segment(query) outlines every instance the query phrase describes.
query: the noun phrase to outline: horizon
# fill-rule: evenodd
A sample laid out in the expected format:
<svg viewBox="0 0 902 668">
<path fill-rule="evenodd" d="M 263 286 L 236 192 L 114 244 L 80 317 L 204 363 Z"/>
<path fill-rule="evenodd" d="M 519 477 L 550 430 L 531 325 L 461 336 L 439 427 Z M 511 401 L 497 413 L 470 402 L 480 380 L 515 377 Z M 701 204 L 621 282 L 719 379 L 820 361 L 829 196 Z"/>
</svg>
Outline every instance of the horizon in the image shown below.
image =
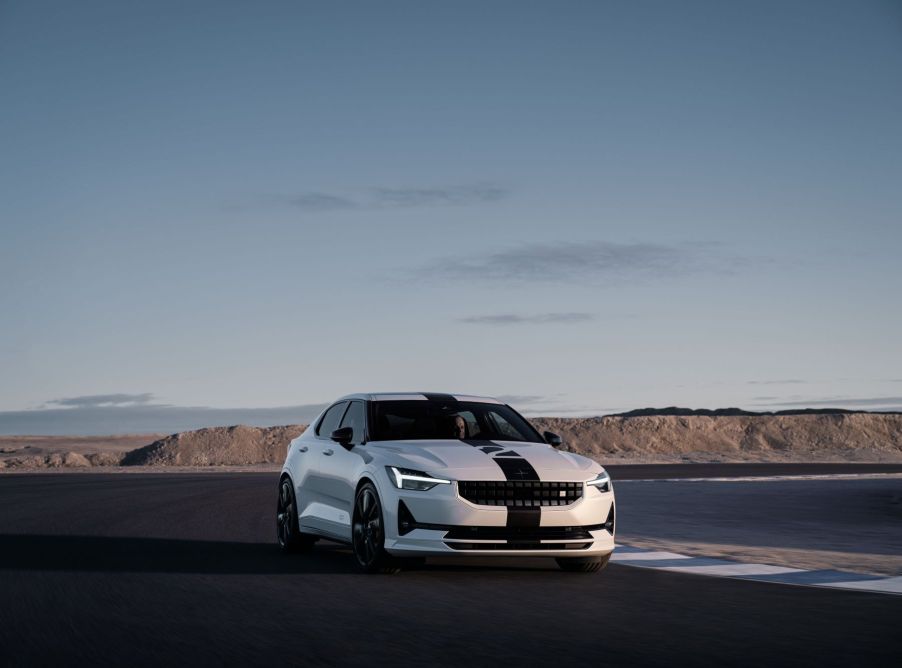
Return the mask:
<svg viewBox="0 0 902 668">
<path fill-rule="evenodd" d="M 239 426 L 268 427 L 296 424 L 310 424 L 329 403 L 316 405 L 276 407 L 264 409 L 216 409 L 200 407 L 182 407 L 148 404 L 121 406 L 113 405 L 48 409 L 33 411 L 0 412 L 0 436 L 40 437 L 45 436 L 117 436 L 147 434 L 170 434 L 207 428 L 218 428 Z M 814 407 L 799 407 L 775 411 L 751 411 L 738 407 L 702 408 L 688 408 L 679 406 L 645 407 L 610 413 L 548 414 L 538 411 L 523 410 L 513 406 L 527 418 L 555 418 L 574 419 L 600 417 L 633 417 L 646 411 L 658 415 L 683 415 L 682 410 L 700 414 L 720 413 L 727 415 L 734 411 L 753 416 L 821 414 L 902 414 L 902 406 L 894 409 L 869 410 L 864 408 Z"/>
<path fill-rule="evenodd" d="M 106 425 L 179 424 L 244 415 L 254 419 L 308 413 L 357 386 L 454 386 L 506 398 L 526 415 L 602 415 L 655 405 L 740 406 L 755 412 L 817 407 L 902 411 L 902 309 L 895 307 L 902 282 L 902 132 L 902 9 L 889 3 L 764 2 L 749 6 L 710 2 L 628 4 L 507 2 L 440 5 L 405 2 L 340 5 L 274 2 L 266 7 L 220 2 L 129 4 L 102 0 L 49 8 L 31 2 L 0 7 L 0 178 L 6 187 L 0 202 L 0 369 L 0 433 L 18 426 L 100 430 Z"/>
</svg>

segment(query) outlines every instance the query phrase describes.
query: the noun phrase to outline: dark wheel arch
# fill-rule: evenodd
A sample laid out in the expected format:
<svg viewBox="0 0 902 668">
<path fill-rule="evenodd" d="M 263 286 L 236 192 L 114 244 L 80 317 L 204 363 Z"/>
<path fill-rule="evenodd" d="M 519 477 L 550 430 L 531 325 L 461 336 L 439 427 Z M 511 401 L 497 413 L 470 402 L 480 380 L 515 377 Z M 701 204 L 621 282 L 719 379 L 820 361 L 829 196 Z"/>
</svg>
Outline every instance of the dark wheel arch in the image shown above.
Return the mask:
<svg viewBox="0 0 902 668">
<path fill-rule="evenodd" d="M 310 549 L 318 539 L 314 536 L 301 532 L 298 517 L 298 507 L 294 483 L 289 474 L 283 473 L 279 480 L 277 499 L 276 530 L 278 543 L 282 551 L 287 553 L 302 552 Z"/>
<path fill-rule="evenodd" d="M 381 501 L 375 483 L 364 477 L 358 484 L 355 494 L 352 519 L 352 547 L 358 567 L 365 573 L 395 574 L 400 570 L 400 562 L 385 551 L 384 547 L 385 533 L 385 524 Z"/>
</svg>

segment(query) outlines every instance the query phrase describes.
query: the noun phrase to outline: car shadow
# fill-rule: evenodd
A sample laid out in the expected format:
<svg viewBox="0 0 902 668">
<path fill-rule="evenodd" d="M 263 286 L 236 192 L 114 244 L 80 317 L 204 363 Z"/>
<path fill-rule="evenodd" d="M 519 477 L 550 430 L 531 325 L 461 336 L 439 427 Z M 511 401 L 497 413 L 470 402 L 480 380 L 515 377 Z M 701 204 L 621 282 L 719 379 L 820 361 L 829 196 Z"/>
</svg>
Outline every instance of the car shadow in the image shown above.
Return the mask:
<svg viewBox="0 0 902 668">
<path fill-rule="evenodd" d="M 355 573 L 355 565 L 349 549 L 336 544 L 318 545 L 309 553 L 298 555 L 284 555 L 275 543 L 245 543 L 241 542 L 99 536 L 37 535 L 28 534 L 17 535 L 0 535 L 0 570 L 159 573 L 250 574 L 288 574 Z"/>
<path fill-rule="evenodd" d="M 129 573 L 238 574 L 359 574 L 349 546 L 322 540 L 308 553 L 284 555 L 275 543 L 258 543 L 134 537 L 17 534 L 2 534 L 0 538 L 0 570 Z M 461 557 L 452 558 L 431 558 L 425 563 L 410 562 L 404 565 L 404 570 L 410 572 L 434 572 L 488 573 L 557 570 L 552 559 L 544 558 Z"/>
</svg>

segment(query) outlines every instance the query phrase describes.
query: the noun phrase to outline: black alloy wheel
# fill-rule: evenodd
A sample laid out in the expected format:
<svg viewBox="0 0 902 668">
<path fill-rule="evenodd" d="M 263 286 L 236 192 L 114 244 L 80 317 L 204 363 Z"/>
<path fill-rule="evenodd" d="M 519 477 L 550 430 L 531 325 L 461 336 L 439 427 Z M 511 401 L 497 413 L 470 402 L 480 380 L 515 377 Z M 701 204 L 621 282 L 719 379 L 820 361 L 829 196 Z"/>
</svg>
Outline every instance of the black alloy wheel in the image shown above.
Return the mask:
<svg viewBox="0 0 902 668">
<path fill-rule="evenodd" d="M 297 505 L 291 481 L 287 476 L 280 481 L 277 508 L 277 537 L 280 548 L 285 552 L 299 552 L 310 548 L 316 541 L 315 537 L 302 533 L 299 528 Z"/>
<path fill-rule="evenodd" d="M 384 520 L 378 493 L 373 485 L 368 482 L 359 488 L 355 499 L 352 532 L 353 551 L 359 567 L 363 572 L 390 574 L 397 573 L 400 569 L 399 562 L 384 550 Z"/>
</svg>

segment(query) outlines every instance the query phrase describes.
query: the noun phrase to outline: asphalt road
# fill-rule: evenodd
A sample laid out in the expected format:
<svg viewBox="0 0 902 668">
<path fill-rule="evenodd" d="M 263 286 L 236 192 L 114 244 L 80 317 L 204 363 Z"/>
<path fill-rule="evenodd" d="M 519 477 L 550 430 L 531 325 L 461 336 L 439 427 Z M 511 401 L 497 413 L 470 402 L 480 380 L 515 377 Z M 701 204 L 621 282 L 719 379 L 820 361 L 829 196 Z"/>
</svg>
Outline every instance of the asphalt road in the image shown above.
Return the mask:
<svg viewBox="0 0 902 668">
<path fill-rule="evenodd" d="M 395 576 L 359 576 L 346 549 L 322 543 L 310 556 L 285 557 L 274 544 L 275 475 L 271 474 L 0 475 L 0 662 L 4 665 L 276 665 L 494 665 L 671 665 L 895 665 L 902 652 L 902 597 L 790 586 L 637 569 L 613 564 L 598 575 L 567 574 L 545 560 L 454 566 L 445 562 Z"/>
<path fill-rule="evenodd" d="M 775 548 L 832 550 L 841 553 L 861 553 L 902 556 L 902 478 L 878 478 L 874 479 L 790 480 L 758 482 L 671 482 L 665 483 L 623 481 L 614 487 L 618 502 L 618 524 L 621 538 L 638 536 L 693 543 L 719 543 Z M 841 569 L 845 564 L 837 562 L 834 566 Z"/>
<path fill-rule="evenodd" d="M 872 464 L 850 463 L 709 463 L 661 464 L 607 464 L 602 461 L 615 482 L 619 480 L 733 477 L 788 476 L 854 475 L 877 473 L 902 473 L 902 463 L 894 464 L 876 463 Z"/>
</svg>

